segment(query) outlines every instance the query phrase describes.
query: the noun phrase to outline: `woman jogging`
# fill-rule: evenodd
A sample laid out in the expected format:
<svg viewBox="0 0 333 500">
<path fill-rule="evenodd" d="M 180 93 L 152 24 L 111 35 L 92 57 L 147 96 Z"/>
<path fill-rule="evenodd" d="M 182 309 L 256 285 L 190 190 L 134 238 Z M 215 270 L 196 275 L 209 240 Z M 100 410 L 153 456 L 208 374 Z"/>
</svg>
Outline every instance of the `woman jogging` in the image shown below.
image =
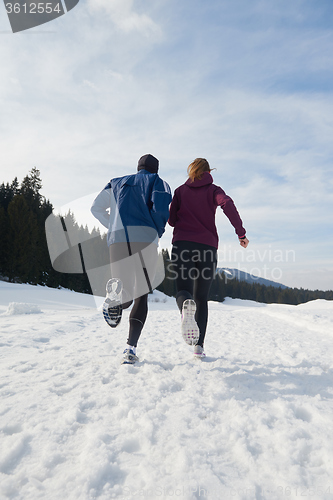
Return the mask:
<svg viewBox="0 0 333 500">
<path fill-rule="evenodd" d="M 174 227 L 172 245 L 173 243 L 170 268 L 176 280 L 177 288 L 176 302 L 182 315 L 182 334 L 186 343 L 194 346 L 194 356 L 201 358 L 205 356 L 204 345 L 208 316 L 208 295 L 216 270 L 217 259 L 218 237 L 215 221 L 216 208 L 220 206 L 234 228 L 242 247 L 246 248 L 249 242 L 239 214 L 231 198 L 225 194 L 221 187 L 214 185 L 208 160 L 201 158 L 196 158 L 188 167 L 188 180 L 182 185 L 176 189 L 170 208 L 169 224 Z"/>
</svg>

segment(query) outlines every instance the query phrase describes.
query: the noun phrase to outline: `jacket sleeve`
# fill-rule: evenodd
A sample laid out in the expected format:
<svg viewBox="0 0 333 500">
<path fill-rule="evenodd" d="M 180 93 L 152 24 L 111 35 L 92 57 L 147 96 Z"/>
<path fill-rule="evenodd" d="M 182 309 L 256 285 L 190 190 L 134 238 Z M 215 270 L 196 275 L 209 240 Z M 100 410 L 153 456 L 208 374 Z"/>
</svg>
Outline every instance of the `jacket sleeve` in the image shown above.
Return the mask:
<svg viewBox="0 0 333 500">
<path fill-rule="evenodd" d="M 178 190 L 176 188 L 176 190 L 172 199 L 172 201 L 170 207 L 170 211 L 169 218 L 168 222 L 170 226 L 174 227 L 176 223 L 177 219 L 177 215 L 179 208 Z"/>
<path fill-rule="evenodd" d="M 157 229 L 158 235 L 160 237 L 162 236 L 165 230 L 165 226 L 168 220 L 169 216 L 169 206 L 172 199 L 170 186 L 157 175 L 152 191 L 151 196 L 151 216 Z"/>
<path fill-rule="evenodd" d="M 233 201 L 222 189 L 223 188 L 217 187 L 215 194 L 215 201 L 216 205 L 221 207 L 224 213 L 228 218 L 230 222 L 233 226 L 238 237 L 241 238 L 245 236 L 246 230 L 244 229 L 242 221 L 235 205 Z"/>
<path fill-rule="evenodd" d="M 91 208 L 91 212 L 95 218 L 99 220 L 103 226 L 107 228 L 109 227 L 110 209 L 111 199 L 110 201 L 111 186 L 109 183 L 98 195 L 95 199 L 93 203 Z"/>
</svg>

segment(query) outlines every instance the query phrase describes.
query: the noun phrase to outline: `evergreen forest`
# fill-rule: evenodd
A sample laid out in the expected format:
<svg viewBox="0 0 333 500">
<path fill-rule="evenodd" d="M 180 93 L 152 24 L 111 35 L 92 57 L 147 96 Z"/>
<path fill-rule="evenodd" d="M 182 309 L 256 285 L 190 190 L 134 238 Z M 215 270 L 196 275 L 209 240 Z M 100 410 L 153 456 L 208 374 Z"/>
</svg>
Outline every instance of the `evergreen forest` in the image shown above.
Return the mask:
<svg viewBox="0 0 333 500">
<path fill-rule="evenodd" d="M 47 244 L 45 230 L 45 221 L 52 212 L 54 206 L 41 193 L 42 183 L 39 170 L 34 167 L 24 178 L 20 185 L 16 176 L 10 184 L 1 183 L 0 188 L 0 233 L 1 237 L 0 256 L 0 279 L 14 282 L 48 286 L 52 288 L 65 288 L 85 293 L 92 293 L 86 273 L 60 273 L 54 270 L 51 264 Z M 75 221 L 73 213 L 69 212 L 65 217 L 66 220 L 71 219 L 72 224 L 82 231 L 88 231 L 88 228 L 79 228 Z"/>
</svg>

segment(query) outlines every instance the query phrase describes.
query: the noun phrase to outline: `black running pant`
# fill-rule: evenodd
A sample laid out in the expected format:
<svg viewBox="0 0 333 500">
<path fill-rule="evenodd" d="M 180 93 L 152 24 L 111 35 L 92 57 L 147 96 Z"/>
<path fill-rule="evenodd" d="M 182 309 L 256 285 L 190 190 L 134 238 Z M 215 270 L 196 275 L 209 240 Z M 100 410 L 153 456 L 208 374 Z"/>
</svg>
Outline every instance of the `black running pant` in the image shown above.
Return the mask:
<svg viewBox="0 0 333 500">
<path fill-rule="evenodd" d="M 144 325 L 147 317 L 148 309 L 148 294 L 147 294 L 135 299 L 132 309 L 130 313 L 129 322 L 129 333 L 127 341 L 127 344 L 136 347 Z M 128 307 L 132 304 L 132 301 L 123 305 L 124 309 Z"/>
<path fill-rule="evenodd" d="M 217 252 L 216 248 L 208 245 L 187 241 L 178 241 L 173 244 L 171 259 L 171 263 L 169 264 L 170 278 L 176 279 L 177 291 L 176 299 L 179 310 L 182 311 L 183 302 L 187 299 L 194 299 L 196 306 L 196 313 L 195 318 L 198 325 L 200 334 L 198 344 L 203 346 L 206 332 L 208 316 L 208 296 L 210 288 L 216 272 L 217 256 Z"/>
</svg>

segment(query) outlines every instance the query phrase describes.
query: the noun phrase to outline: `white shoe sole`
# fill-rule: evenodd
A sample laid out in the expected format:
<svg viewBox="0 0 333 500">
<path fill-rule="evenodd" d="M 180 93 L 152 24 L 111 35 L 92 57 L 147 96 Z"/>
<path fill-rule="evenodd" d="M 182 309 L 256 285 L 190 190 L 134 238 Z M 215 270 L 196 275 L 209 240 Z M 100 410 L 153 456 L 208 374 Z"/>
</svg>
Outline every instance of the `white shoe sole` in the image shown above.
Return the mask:
<svg viewBox="0 0 333 500">
<path fill-rule="evenodd" d="M 126 353 L 121 362 L 121 364 L 130 364 L 132 365 L 139 361 L 139 358 L 135 355 L 130 353 Z"/>
<path fill-rule="evenodd" d="M 197 359 L 204 359 L 206 356 L 204 353 L 202 354 L 194 354 L 194 358 Z"/>
<path fill-rule="evenodd" d="M 184 341 L 189 345 L 194 345 L 198 342 L 199 336 L 199 329 L 194 317 L 195 317 L 196 307 L 195 301 L 191 299 L 188 299 L 184 301 L 182 310 L 181 331 Z"/>
<path fill-rule="evenodd" d="M 115 278 L 111 278 L 107 283 L 106 288 L 106 298 L 103 304 L 103 315 L 105 320 L 110 327 L 114 328 L 118 326 L 121 320 L 122 316 L 122 284 L 121 280 Z"/>
<path fill-rule="evenodd" d="M 121 301 L 122 289 L 123 287 L 121 279 L 113 278 L 107 282 L 106 287 L 106 298 L 110 299 L 111 301 L 115 300 L 117 301 Z"/>
</svg>

